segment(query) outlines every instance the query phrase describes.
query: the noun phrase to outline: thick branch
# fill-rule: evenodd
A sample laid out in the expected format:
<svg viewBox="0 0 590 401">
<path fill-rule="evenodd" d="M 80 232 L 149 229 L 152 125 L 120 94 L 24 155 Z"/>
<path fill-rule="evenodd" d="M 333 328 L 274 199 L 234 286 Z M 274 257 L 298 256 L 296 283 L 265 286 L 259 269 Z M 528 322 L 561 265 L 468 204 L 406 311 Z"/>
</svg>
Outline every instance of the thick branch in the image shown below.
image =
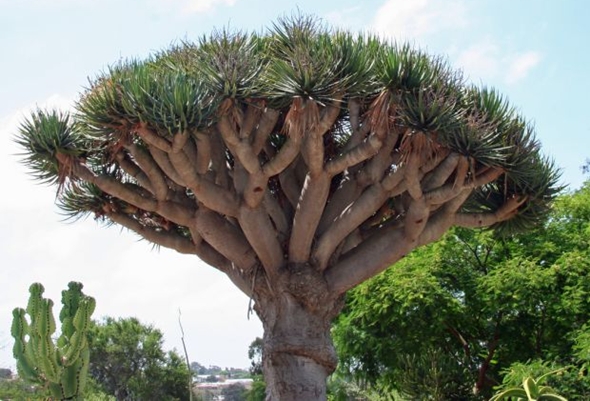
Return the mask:
<svg viewBox="0 0 590 401">
<path fill-rule="evenodd" d="M 264 206 L 273 222 L 276 229 L 281 236 L 281 237 L 285 237 L 288 233 L 290 229 L 289 222 L 287 217 L 286 210 L 281 206 L 277 200 L 272 194 L 269 189 L 266 189 L 264 197 Z"/>
<path fill-rule="evenodd" d="M 267 214 L 262 208 L 252 209 L 244 205 L 240 208 L 239 215 L 239 222 L 245 236 L 258 257 L 269 277 L 275 277 L 284 262 L 283 253 L 281 245 L 278 240 L 277 235 Z"/>
<path fill-rule="evenodd" d="M 336 248 L 343 240 L 361 224 L 378 210 L 387 199 L 387 193 L 381 185 L 374 185 L 364 191 L 362 195 L 333 222 L 325 232 L 321 236 L 318 241 L 313 257 L 321 270 L 324 270 L 327 266 L 329 259 Z"/>
<path fill-rule="evenodd" d="M 226 159 L 226 149 L 220 135 L 213 133 L 210 135 L 211 151 L 211 166 L 215 176 L 214 183 L 228 190 L 231 186 L 231 180 L 228 163 Z"/>
<path fill-rule="evenodd" d="M 301 190 L 294 172 L 295 168 L 295 162 L 286 169 L 282 171 L 279 175 L 279 181 L 282 190 L 292 207 L 296 209 Z"/>
<path fill-rule="evenodd" d="M 456 168 L 459 160 L 460 159 L 460 155 L 456 153 L 450 153 L 438 166 L 425 177 L 422 184 L 425 191 L 430 191 L 435 188 L 439 187 L 444 184 L 451 175 Z"/>
<path fill-rule="evenodd" d="M 222 214 L 235 217 L 237 215 L 238 203 L 236 197 L 229 191 L 207 180 L 203 179 L 197 174 L 191 161 L 183 151 L 179 151 L 181 152 L 168 154 L 173 165 L 181 177 L 186 182 L 187 186 L 206 207 Z"/>
<path fill-rule="evenodd" d="M 254 132 L 253 135 L 254 138 L 252 146 L 255 154 L 259 154 L 263 148 L 269 136 L 272 132 L 275 126 L 277 121 L 280 114 L 278 111 L 268 108 L 266 108 L 260 119 L 259 123 Z"/>
<path fill-rule="evenodd" d="M 134 144 L 130 144 L 125 147 L 135 160 L 141 169 L 148 177 L 153 189 L 154 196 L 159 200 L 164 200 L 167 198 L 169 189 L 164 174 L 155 161 L 147 151 Z"/>
<path fill-rule="evenodd" d="M 258 158 L 254 152 L 247 138 L 241 139 L 235 129 L 230 119 L 229 112 L 220 117 L 217 127 L 224 141 L 228 148 L 250 174 L 255 174 L 260 172 L 260 164 Z"/>
<path fill-rule="evenodd" d="M 196 132 L 195 137 L 197 142 L 196 146 L 197 150 L 196 170 L 198 174 L 205 174 L 209 169 L 211 161 L 211 143 L 209 135 L 201 132 Z"/>
<path fill-rule="evenodd" d="M 379 273 L 406 255 L 413 249 L 412 245 L 405 236 L 404 230 L 394 226 L 388 226 L 377 230 L 370 240 L 366 240 L 350 251 L 334 266 L 328 268 L 325 273 L 325 277 L 330 291 L 338 294 L 342 294 L 348 290 Z"/>
<path fill-rule="evenodd" d="M 293 162 L 299 154 L 301 148 L 302 138 L 297 132 L 293 132 L 275 156 L 263 166 L 264 175 L 269 178 L 282 172 Z"/>
<path fill-rule="evenodd" d="M 130 204 L 147 211 L 155 211 L 157 207 L 157 202 L 155 199 L 142 196 L 138 191 L 132 189 L 127 185 L 108 175 L 96 175 L 83 165 L 79 164 L 74 164 L 73 167 L 74 174 L 87 182 L 95 184 L 103 191 Z M 62 158 L 62 155 L 58 153 L 57 156 L 58 159 Z M 65 161 L 59 160 L 63 163 Z"/>
<path fill-rule="evenodd" d="M 327 163 L 326 167 L 326 171 L 333 176 L 352 166 L 356 165 L 368 159 L 376 154 L 382 145 L 382 140 L 375 135 L 371 135 L 367 139 L 357 146 Z"/>
<path fill-rule="evenodd" d="M 522 197 L 513 197 L 511 198 L 495 212 L 485 213 L 458 213 L 455 217 L 455 225 L 468 228 L 479 228 L 489 226 L 508 219 L 512 217 L 517 211 L 520 206 L 528 199 L 524 196 Z"/>
<path fill-rule="evenodd" d="M 350 174 L 332 196 L 322 217 L 318 230 L 320 233 L 324 232 L 333 221 L 353 202 L 357 199 L 366 187 L 382 180 L 384 174 L 390 167 L 393 161 L 392 150 L 397 139 L 397 134 L 390 133 L 385 139 L 380 149 L 366 164 L 356 175 Z M 390 183 L 394 182 L 397 186 L 398 180 L 389 178 Z M 381 138 L 382 134 L 374 134 L 377 138 Z M 402 170 L 398 168 L 398 171 L 389 174 L 396 174 Z M 389 190 L 390 189 L 385 184 L 385 188 Z M 384 181 L 389 180 L 385 177 Z"/>
<path fill-rule="evenodd" d="M 188 140 L 190 135 L 188 131 L 186 129 L 185 131 L 176 133 L 173 137 L 171 149 L 172 153 L 176 153 L 183 149 L 186 144 Z"/>
<path fill-rule="evenodd" d="M 421 185 L 420 167 L 419 162 L 420 162 L 420 158 L 419 154 L 413 153 L 407 154 L 407 165 L 405 169 L 405 179 L 407 187 L 407 190 L 411 197 L 415 200 L 421 199 L 423 195 Z"/>
<path fill-rule="evenodd" d="M 206 241 L 218 252 L 231 261 L 239 268 L 248 274 L 252 270 L 257 263 L 256 254 L 243 234 L 241 230 L 216 213 L 201 208 L 196 214 L 196 229 L 205 241 Z"/>
<path fill-rule="evenodd" d="M 148 144 L 168 153 L 172 151 L 172 147 L 170 143 L 166 140 L 150 129 L 148 127 L 146 123 L 140 123 L 135 129 L 135 133 L 141 138 Z"/>
<path fill-rule="evenodd" d="M 166 175 L 167 177 L 178 185 L 182 187 L 186 187 L 184 180 L 180 176 L 174 167 L 171 163 L 167 153 L 158 148 L 153 146 L 149 146 L 148 148 L 153 158 L 158 165 Z"/>
<path fill-rule="evenodd" d="M 300 199 L 298 203 L 293 221 L 292 231 L 289 246 L 289 261 L 295 263 L 304 263 L 309 260 L 311 245 L 314 239 L 317 228 L 329 194 L 330 184 L 331 179 L 328 174 L 324 173 L 316 176 L 308 175 L 303 186 Z"/>
<path fill-rule="evenodd" d="M 412 243 L 414 248 L 417 244 L 418 238 L 426 226 L 430 212 L 429 206 L 423 198 L 411 202 L 404 220 L 404 233 L 407 240 Z"/>
<path fill-rule="evenodd" d="M 135 162 L 133 162 L 125 152 L 121 151 L 115 155 L 115 158 L 120 167 L 130 176 L 141 186 L 153 194 L 155 192 L 150 181 L 148 177 Z"/>
<path fill-rule="evenodd" d="M 153 228 L 144 226 L 136 220 L 123 213 L 116 213 L 112 212 L 107 214 L 107 217 L 114 222 L 135 232 L 147 240 L 157 245 L 172 249 L 184 254 L 197 254 L 197 249 L 191 240 L 176 233 L 171 231 L 167 231 L 157 230 Z"/>
</svg>

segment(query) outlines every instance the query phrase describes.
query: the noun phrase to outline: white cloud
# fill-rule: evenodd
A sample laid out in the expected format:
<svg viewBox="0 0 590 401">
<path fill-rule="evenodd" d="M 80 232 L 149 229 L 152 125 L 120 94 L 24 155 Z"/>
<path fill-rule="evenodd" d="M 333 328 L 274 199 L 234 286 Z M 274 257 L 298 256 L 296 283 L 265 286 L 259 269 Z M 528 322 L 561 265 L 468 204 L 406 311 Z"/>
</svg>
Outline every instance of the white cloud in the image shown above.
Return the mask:
<svg viewBox="0 0 590 401">
<path fill-rule="evenodd" d="M 447 29 L 455 29 L 465 26 L 467 22 L 467 15 L 466 5 L 463 0 L 442 1 L 430 0 L 388 0 L 378 10 L 373 22 L 373 30 L 382 35 L 400 40 L 412 40 Z"/>
<path fill-rule="evenodd" d="M 500 81 L 509 84 L 515 84 L 526 78 L 532 69 L 541 61 L 542 57 L 540 53 L 535 51 L 515 52 L 508 52 L 497 41 L 487 38 L 477 43 L 475 43 L 459 53 L 455 59 L 457 67 L 461 68 L 470 79 L 475 82 L 484 81 Z"/>
<path fill-rule="evenodd" d="M 459 53 L 456 63 L 458 67 L 462 69 L 471 79 L 492 79 L 498 75 L 502 64 L 501 50 L 497 44 L 491 40 L 487 39 L 471 46 Z"/>
<path fill-rule="evenodd" d="M 233 6 L 237 0 L 152 0 L 152 3 L 161 9 L 172 9 L 181 11 L 182 13 L 189 14 L 204 13 L 209 12 L 219 6 Z"/>
<path fill-rule="evenodd" d="M 352 7 L 334 10 L 326 14 L 325 18 L 327 22 L 334 26 L 347 27 L 356 25 L 359 21 L 359 12 L 362 6 L 358 5 Z"/>
<path fill-rule="evenodd" d="M 183 3 L 185 3 L 184 10 L 188 12 L 195 13 L 199 13 L 206 12 L 211 10 L 215 7 L 219 5 L 226 6 L 233 6 L 237 0 L 187 0 Z"/>
<path fill-rule="evenodd" d="M 527 76 L 532 69 L 539 64 L 542 58 L 540 53 L 533 51 L 529 51 L 513 58 L 510 64 L 509 69 L 506 76 L 506 83 L 513 84 L 527 77 Z"/>
</svg>

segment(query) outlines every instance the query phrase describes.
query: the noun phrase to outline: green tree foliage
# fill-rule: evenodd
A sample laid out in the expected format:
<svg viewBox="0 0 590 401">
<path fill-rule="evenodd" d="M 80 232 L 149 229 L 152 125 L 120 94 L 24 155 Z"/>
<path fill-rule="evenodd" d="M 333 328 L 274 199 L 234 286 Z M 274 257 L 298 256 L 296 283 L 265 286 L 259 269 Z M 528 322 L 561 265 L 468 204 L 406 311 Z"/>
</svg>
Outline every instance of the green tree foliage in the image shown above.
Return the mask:
<svg viewBox="0 0 590 401">
<path fill-rule="evenodd" d="M 173 351 L 166 353 L 163 349 L 163 335 L 159 330 L 141 323 L 135 318 L 116 319 L 107 318 L 102 321 L 94 324 L 90 332 L 91 361 L 90 366 L 90 374 L 101 388 L 107 393 L 115 396 L 117 400 L 189 400 L 189 391 L 187 387 L 189 372 L 182 357 Z"/>
<path fill-rule="evenodd" d="M 41 399 L 48 396 L 47 391 L 27 383 L 20 378 L 16 377 L 11 379 L 0 378 L 0 400 L 18 400 Z"/>
<path fill-rule="evenodd" d="M 118 62 L 92 81 L 79 98 L 74 115 L 38 109 L 22 124 L 18 141 L 23 149 L 24 160 L 38 180 L 57 185 L 59 206 L 73 219 L 92 214 L 100 221 L 125 227 L 152 243 L 197 256 L 227 275 L 251 299 L 265 329 L 263 367 L 270 398 L 285 400 L 325 399 L 326 379 L 338 363 L 330 337 L 331 320 L 341 311 L 343 294 L 402 259 L 415 248 L 435 241 L 453 226 L 470 228 L 488 226 L 506 234 L 533 227 L 544 215 L 558 189 L 555 165 L 542 155 L 532 127 L 496 90 L 471 86 L 442 60 L 406 44 L 393 44 L 370 35 L 354 34 L 326 27 L 315 18 L 297 15 L 279 20 L 264 32 L 254 34 L 217 31 L 195 43 L 187 42 L 144 59 Z"/>
<path fill-rule="evenodd" d="M 250 374 L 253 380 L 252 387 L 247 393 L 246 397 L 247 401 L 264 401 L 266 398 L 265 394 L 266 384 L 264 381 L 262 364 L 263 354 L 263 340 L 258 337 L 249 345 L 248 352 L 248 357 L 251 361 L 251 365 L 249 369 Z"/>
<path fill-rule="evenodd" d="M 439 371 L 448 387 L 442 399 L 469 399 L 472 386 L 480 394 L 491 396 L 493 386 L 502 382 L 502 377 L 516 363 L 525 363 L 530 360 L 541 360 L 551 365 L 546 368 L 573 367 L 550 381 L 553 388 L 570 399 L 586 399 L 590 381 L 586 375 L 590 343 L 587 323 L 590 317 L 590 181 L 577 191 L 559 197 L 545 224 L 530 233 L 502 238 L 490 232 L 476 232 L 457 229 L 449 233 L 438 243 L 416 251 L 387 271 L 349 293 L 346 307 L 333 329 L 343 372 L 351 374 L 358 381 L 417 395 Z M 441 370 L 440 358 L 429 358 L 432 352 L 442 355 L 447 365 Z M 534 371 L 529 377 L 538 377 L 546 372 Z"/>
<path fill-rule="evenodd" d="M 229 385 L 222 388 L 221 394 L 224 401 L 246 401 L 247 397 L 248 391 L 243 384 L 237 383 L 233 383 Z"/>
<path fill-rule="evenodd" d="M 257 337 L 249 346 L 248 351 L 248 357 L 251 361 L 251 365 L 249 370 L 251 375 L 255 376 L 256 375 L 262 375 L 263 371 L 262 366 L 263 340 L 261 338 Z"/>
<path fill-rule="evenodd" d="M 247 401 L 266 401 L 266 384 L 264 381 L 263 377 L 260 375 L 253 378 L 252 387 L 248 392 L 246 396 Z"/>
</svg>

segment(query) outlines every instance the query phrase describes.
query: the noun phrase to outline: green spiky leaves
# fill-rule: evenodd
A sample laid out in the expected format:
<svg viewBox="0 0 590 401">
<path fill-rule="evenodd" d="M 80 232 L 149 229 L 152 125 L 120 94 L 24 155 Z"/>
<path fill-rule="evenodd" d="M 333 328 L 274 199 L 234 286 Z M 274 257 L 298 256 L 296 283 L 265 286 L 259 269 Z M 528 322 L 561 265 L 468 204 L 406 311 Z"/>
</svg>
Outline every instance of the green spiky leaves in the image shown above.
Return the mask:
<svg viewBox="0 0 590 401">
<path fill-rule="evenodd" d="M 85 153 L 87 145 L 84 139 L 79 133 L 69 114 L 53 110 L 49 111 L 37 110 L 21 124 L 19 131 L 20 135 L 15 141 L 23 148 L 23 163 L 31 169 L 34 177 L 44 183 L 62 185 L 70 173 L 68 166 L 58 161 L 58 155 L 64 156 L 64 158 L 79 157 Z"/>
<path fill-rule="evenodd" d="M 88 134 L 98 139 L 115 136 L 122 130 L 127 130 L 140 123 L 147 123 L 164 136 L 171 136 L 206 125 L 211 117 L 215 104 L 201 81 L 180 70 L 167 68 L 148 62 L 134 62 L 117 65 L 106 75 L 96 80 L 89 91 L 78 104 L 81 122 Z"/>
<path fill-rule="evenodd" d="M 526 401 L 568 401 L 565 397 L 558 395 L 551 387 L 542 385 L 543 380 L 549 375 L 554 374 L 559 371 L 554 371 L 535 379 L 531 377 L 526 377 L 523 381 L 522 387 L 512 387 L 499 392 L 492 397 L 489 401 L 500 401 L 504 400 L 506 401 L 516 399 Z"/>
<path fill-rule="evenodd" d="M 44 289 L 40 283 L 33 283 L 29 289 L 30 295 L 26 310 L 21 308 L 14 308 L 11 334 L 15 340 L 13 354 L 17 362 L 17 368 L 19 375 L 29 382 L 46 386 L 56 399 L 82 399 L 89 360 L 87 337 L 91 316 L 95 308 L 95 300 L 83 294 L 82 284 L 70 281 L 68 290 L 62 292 L 62 309 L 60 313 L 61 333 L 55 345 L 51 336 L 56 332 L 56 325 L 52 309 L 54 302 L 43 297 Z"/>
</svg>

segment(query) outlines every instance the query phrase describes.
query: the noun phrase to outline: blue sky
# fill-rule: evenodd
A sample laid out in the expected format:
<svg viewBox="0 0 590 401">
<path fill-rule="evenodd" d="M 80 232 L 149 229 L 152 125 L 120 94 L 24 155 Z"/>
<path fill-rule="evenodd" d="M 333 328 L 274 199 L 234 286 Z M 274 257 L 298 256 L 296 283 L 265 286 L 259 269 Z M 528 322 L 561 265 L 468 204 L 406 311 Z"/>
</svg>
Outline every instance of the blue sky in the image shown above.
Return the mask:
<svg viewBox="0 0 590 401">
<path fill-rule="evenodd" d="M 194 40 L 216 28 L 229 26 L 241 30 L 262 30 L 279 16 L 298 10 L 319 16 L 332 25 L 358 31 L 371 31 L 399 41 L 408 41 L 432 53 L 445 56 L 454 67 L 461 68 L 470 82 L 498 88 L 522 114 L 534 123 L 545 152 L 563 169 L 562 182 L 574 190 L 587 178 L 579 168 L 590 155 L 590 131 L 588 107 L 590 56 L 588 51 L 590 3 L 579 0 L 403 0 L 341 1 L 181 0 L 0 0 L 0 168 L 10 173 L 5 177 L 0 205 L 0 264 L 4 284 L 0 301 L 0 367 L 13 365 L 9 332 L 11 309 L 26 304 L 28 285 L 34 281 L 44 282 L 49 296 L 59 303 L 59 293 L 71 279 L 84 282 L 86 292 L 98 298 L 97 316 L 135 316 L 165 331 L 166 346 L 181 349 L 177 311 L 180 307 L 191 359 L 207 364 L 247 367 L 247 346 L 262 330 L 256 317 L 246 318 L 248 300 L 223 277 L 196 259 L 163 250 L 158 253 L 132 235 L 113 228 L 99 228 L 92 220 L 64 225 L 54 205 L 54 190 L 33 184 L 14 155 L 18 150 L 10 140 L 26 111 L 40 105 L 68 108 L 89 79 L 120 59 L 141 58 L 181 40 Z"/>
</svg>

